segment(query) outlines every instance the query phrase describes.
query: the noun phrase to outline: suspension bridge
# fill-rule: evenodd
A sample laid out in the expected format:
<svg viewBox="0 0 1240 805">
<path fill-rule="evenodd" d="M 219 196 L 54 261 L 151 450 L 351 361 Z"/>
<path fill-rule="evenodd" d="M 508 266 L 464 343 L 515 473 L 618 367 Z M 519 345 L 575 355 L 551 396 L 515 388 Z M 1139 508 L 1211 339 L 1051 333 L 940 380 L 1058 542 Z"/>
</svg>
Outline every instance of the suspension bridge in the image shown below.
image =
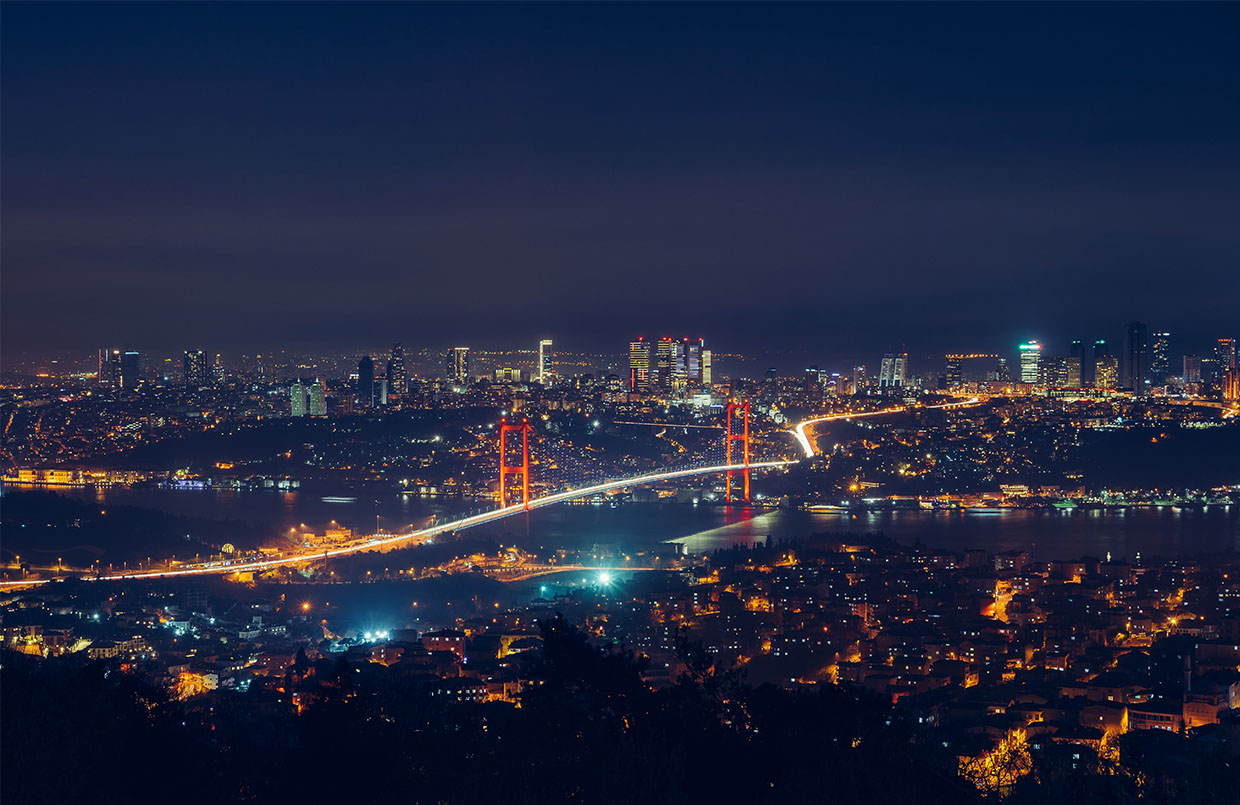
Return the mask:
<svg viewBox="0 0 1240 805">
<path fill-rule="evenodd" d="M 114 572 L 80 576 L 81 581 L 110 581 L 171 578 L 202 575 L 258 572 L 371 551 L 429 544 L 438 536 L 502 520 L 520 513 L 637 486 L 707 475 L 725 475 L 726 503 L 750 501 L 750 476 L 753 471 L 773 470 L 799 463 L 800 459 L 752 461 L 750 450 L 750 407 L 747 401 L 727 403 L 723 425 L 709 427 L 724 431 L 724 438 L 693 454 L 681 466 L 633 476 L 574 484 L 556 475 L 568 462 L 553 453 L 566 448 L 556 445 L 547 461 L 548 485 L 558 484 L 563 488 L 537 497 L 531 495 L 531 438 L 535 431 L 527 419 L 517 423 L 502 419 L 499 428 L 499 505 L 494 509 L 444 521 L 401 534 L 380 533 L 324 550 L 308 549 L 266 558 L 209 561 L 155 569 Z M 805 420 L 789 431 L 808 459 L 816 455 L 810 435 L 814 426 L 830 421 L 877 416 L 910 410 L 907 405 L 868 412 L 837 414 Z M 45 584 L 55 579 L 28 579 L 0 582 L 0 589 Z M 953 408 L 979 404 L 979 398 L 924 408 Z M 674 423 L 623 423 L 683 427 Z"/>
</svg>

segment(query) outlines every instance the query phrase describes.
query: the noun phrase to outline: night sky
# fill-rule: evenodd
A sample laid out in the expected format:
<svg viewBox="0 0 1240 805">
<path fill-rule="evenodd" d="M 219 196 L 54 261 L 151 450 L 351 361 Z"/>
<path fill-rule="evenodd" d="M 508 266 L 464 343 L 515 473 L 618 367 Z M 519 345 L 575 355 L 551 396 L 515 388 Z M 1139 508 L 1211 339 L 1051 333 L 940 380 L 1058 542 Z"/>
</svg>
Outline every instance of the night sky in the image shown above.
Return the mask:
<svg viewBox="0 0 1240 805">
<path fill-rule="evenodd" d="M 564 348 L 621 350 L 630 335 L 703 335 L 717 351 L 804 348 L 823 358 L 876 355 L 903 342 L 914 352 L 1005 349 L 1030 336 L 1060 347 L 1073 337 L 1117 339 L 1130 318 L 1173 330 L 1186 352 L 1240 327 L 1240 5 L 705 5 L 3 4 L 3 350 L 9 356 L 112 345 L 148 349 L 350 348 L 399 340 L 412 345 L 528 346 L 548 335 Z"/>
</svg>

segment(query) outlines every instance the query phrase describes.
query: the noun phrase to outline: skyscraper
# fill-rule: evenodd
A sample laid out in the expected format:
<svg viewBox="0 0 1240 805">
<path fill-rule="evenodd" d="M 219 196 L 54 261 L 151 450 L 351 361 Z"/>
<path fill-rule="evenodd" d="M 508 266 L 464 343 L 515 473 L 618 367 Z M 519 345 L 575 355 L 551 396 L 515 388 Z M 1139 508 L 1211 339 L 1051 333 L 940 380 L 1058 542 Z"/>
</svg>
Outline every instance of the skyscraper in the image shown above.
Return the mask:
<svg viewBox="0 0 1240 805">
<path fill-rule="evenodd" d="M 210 384 L 207 354 L 201 350 L 185 350 L 183 361 L 183 379 L 186 386 L 200 388 Z"/>
<path fill-rule="evenodd" d="M 405 365 L 404 350 L 401 343 L 396 343 L 392 348 L 387 364 L 387 375 L 390 393 L 403 396 L 408 393 L 408 377 Z"/>
<path fill-rule="evenodd" d="M 317 378 L 308 388 L 308 414 L 313 417 L 320 416 L 325 416 L 327 412 L 324 386 L 322 378 Z"/>
<path fill-rule="evenodd" d="M 470 353 L 469 347 L 455 347 L 446 354 L 446 378 L 454 384 L 462 386 L 468 385 L 470 377 L 469 363 Z"/>
<path fill-rule="evenodd" d="M 712 351 L 709 349 L 703 348 L 701 352 L 701 383 L 703 387 L 708 389 L 712 386 L 713 382 Z"/>
<path fill-rule="evenodd" d="M 1153 335 L 1150 345 L 1150 370 L 1151 378 L 1156 385 L 1162 385 L 1171 371 L 1169 348 L 1170 333 L 1165 331 L 1157 331 Z"/>
<path fill-rule="evenodd" d="M 862 393 L 867 389 L 868 385 L 867 371 L 865 365 L 854 365 L 852 373 L 852 392 L 854 395 Z"/>
<path fill-rule="evenodd" d="M 1111 349 L 1103 338 L 1094 341 L 1090 353 L 1086 356 L 1087 368 L 1083 367 L 1083 379 L 1090 387 L 1108 388 L 1097 382 L 1097 361 L 1102 356 L 1112 356 Z M 1116 386 L 1109 386 L 1110 389 Z"/>
<path fill-rule="evenodd" d="M 132 390 L 136 388 L 140 378 L 140 354 L 136 351 L 128 350 L 119 354 L 119 374 L 117 384 L 121 389 Z"/>
<path fill-rule="evenodd" d="M 221 355 L 216 353 L 213 366 L 211 368 L 211 381 L 216 385 L 223 386 L 226 379 L 226 374 L 225 369 L 222 364 Z"/>
<path fill-rule="evenodd" d="M 1086 385 L 1089 381 L 1088 372 L 1093 368 L 1089 364 L 1088 353 L 1090 348 L 1080 339 L 1075 339 L 1071 342 L 1068 360 L 1068 380 L 1070 387 L 1078 388 Z"/>
<path fill-rule="evenodd" d="M 552 339 L 544 339 L 539 341 L 538 346 L 538 354 L 536 370 L 536 382 L 545 385 L 549 384 L 553 380 L 552 357 L 552 351 L 553 343 Z"/>
<path fill-rule="evenodd" d="M 1224 372 L 1228 369 L 1236 367 L 1237 361 L 1235 342 L 1234 338 L 1221 338 L 1217 340 L 1215 350 L 1215 357 L 1221 371 Z"/>
<path fill-rule="evenodd" d="M 1147 331 L 1145 323 L 1134 321 L 1129 323 L 1125 331 L 1124 360 L 1121 368 L 1123 387 L 1132 389 L 1135 394 L 1142 395 L 1145 390 L 1145 381 L 1149 372 Z"/>
<path fill-rule="evenodd" d="M 905 385 L 907 370 L 907 353 L 888 353 L 883 356 L 880 365 L 879 388 L 897 388 Z"/>
<path fill-rule="evenodd" d="M 120 363 L 120 351 L 115 349 L 101 348 L 98 351 L 98 374 L 97 379 L 100 386 L 114 389 L 119 387 Z"/>
<path fill-rule="evenodd" d="M 962 364 L 962 356 L 958 355 L 948 355 L 946 367 L 946 384 L 947 388 L 955 388 L 961 385 L 963 381 Z"/>
<path fill-rule="evenodd" d="M 677 343 L 670 337 L 663 337 L 656 343 L 654 377 L 652 384 L 655 388 L 661 391 L 671 390 L 673 370 L 676 360 Z"/>
<path fill-rule="evenodd" d="M 1095 374 L 1094 381 L 1094 387 L 1102 389 L 1115 389 L 1119 387 L 1119 366 L 1118 359 L 1106 351 L 1095 354 L 1094 365 Z"/>
<path fill-rule="evenodd" d="M 1035 340 L 1032 340 L 1018 345 L 1019 359 L 1020 383 L 1036 384 L 1040 381 L 1041 344 Z"/>
<path fill-rule="evenodd" d="M 1182 362 L 1183 366 L 1182 373 L 1182 378 L 1185 385 L 1201 383 L 1201 360 L 1198 356 L 1191 354 L 1183 356 Z"/>
<path fill-rule="evenodd" d="M 359 360 L 358 369 L 357 392 L 357 399 L 359 407 L 371 407 L 374 403 L 374 362 L 372 356 L 365 355 Z"/>
<path fill-rule="evenodd" d="M 629 391 L 639 393 L 644 393 L 650 391 L 650 346 L 643 336 L 629 343 Z"/>
<path fill-rule="evenodd" d="M 299 381 L 290 386 L 290 415 L 294 417 L 302 417 L 306 415 L 307 411 L 307 391 L 305 386 Z"/>
</svg>

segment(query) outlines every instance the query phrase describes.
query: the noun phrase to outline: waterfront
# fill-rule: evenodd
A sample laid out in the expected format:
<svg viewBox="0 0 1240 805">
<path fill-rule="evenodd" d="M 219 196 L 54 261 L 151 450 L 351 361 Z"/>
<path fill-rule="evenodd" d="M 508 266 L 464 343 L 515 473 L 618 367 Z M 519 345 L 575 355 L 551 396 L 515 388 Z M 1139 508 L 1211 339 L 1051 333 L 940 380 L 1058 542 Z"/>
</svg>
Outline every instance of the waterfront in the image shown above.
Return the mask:
<svg viewBox="0 0 1240 805">
<path fill-rule="evenodd" d="M 586 548 L 601 542 L 633 547 L 675 540 L 693 554 L 771 539 L 799 539 L 813 533 L 882 533 L 905 546 L 919 540 L 927 546 L 954 551 L 977 547 L 992 552 L 1027 550 L 1036 561 L 1087 555 L 1123 557 L 1186 556 L 1240 549 L 1240 505 L 1206 508 L 1149 507 L 1101 510 L 1009 509 L 1001 511 L 873 511 L 854 514 L 736 508 L 718 506 L 654 503 L 618 505 L 559 505 L 471 530 L 469 535 L 543 548 L 565 547 Z M 296 492 L 183 491 L 164 488 L 60 488 L 55 491 L 75 500 L 103 505 L 131 505 L 187 517 L 239 521 L 276 535 L 303 524 L 320 532 L 333 521 L 363 533 L 374 529 L 376 521 L 393 530 L 426 522 L 432 515 L 449 516 L 469 510 L 467 502 L 373 492 L 306 489 Z"/>
</svg>

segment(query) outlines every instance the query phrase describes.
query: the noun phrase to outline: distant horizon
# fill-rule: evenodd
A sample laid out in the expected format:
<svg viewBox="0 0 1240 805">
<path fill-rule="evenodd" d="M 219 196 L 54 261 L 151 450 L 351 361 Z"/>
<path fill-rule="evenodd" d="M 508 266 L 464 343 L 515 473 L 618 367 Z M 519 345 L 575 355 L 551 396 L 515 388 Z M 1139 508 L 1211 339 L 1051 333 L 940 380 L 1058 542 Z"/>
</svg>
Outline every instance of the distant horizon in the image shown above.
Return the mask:
<svg viewBox="0 0 1240 805">
<path fill-rule="evenodd" d="M 393 340 L 493 344 L 556 337 L 585 349 L 606 349 L 636 334 L 704 335 L 718 348 L 748 351 L 798 349 L 852 360 L 904 344 L 920 354 L 1003 349 L 1024 339 L 1116 338 L 1133 318 L 1198 345 L 1240 324 L 1239 209 L 1238 4 L 1132 5 L 929 4 L 901 6 L 849 4 L 6 4 L 1 33 L 3 282 L 0 348 L 9 357 L 107 344 L 238 352 L 265 344 L 312 350 Z"/>
</svg>

